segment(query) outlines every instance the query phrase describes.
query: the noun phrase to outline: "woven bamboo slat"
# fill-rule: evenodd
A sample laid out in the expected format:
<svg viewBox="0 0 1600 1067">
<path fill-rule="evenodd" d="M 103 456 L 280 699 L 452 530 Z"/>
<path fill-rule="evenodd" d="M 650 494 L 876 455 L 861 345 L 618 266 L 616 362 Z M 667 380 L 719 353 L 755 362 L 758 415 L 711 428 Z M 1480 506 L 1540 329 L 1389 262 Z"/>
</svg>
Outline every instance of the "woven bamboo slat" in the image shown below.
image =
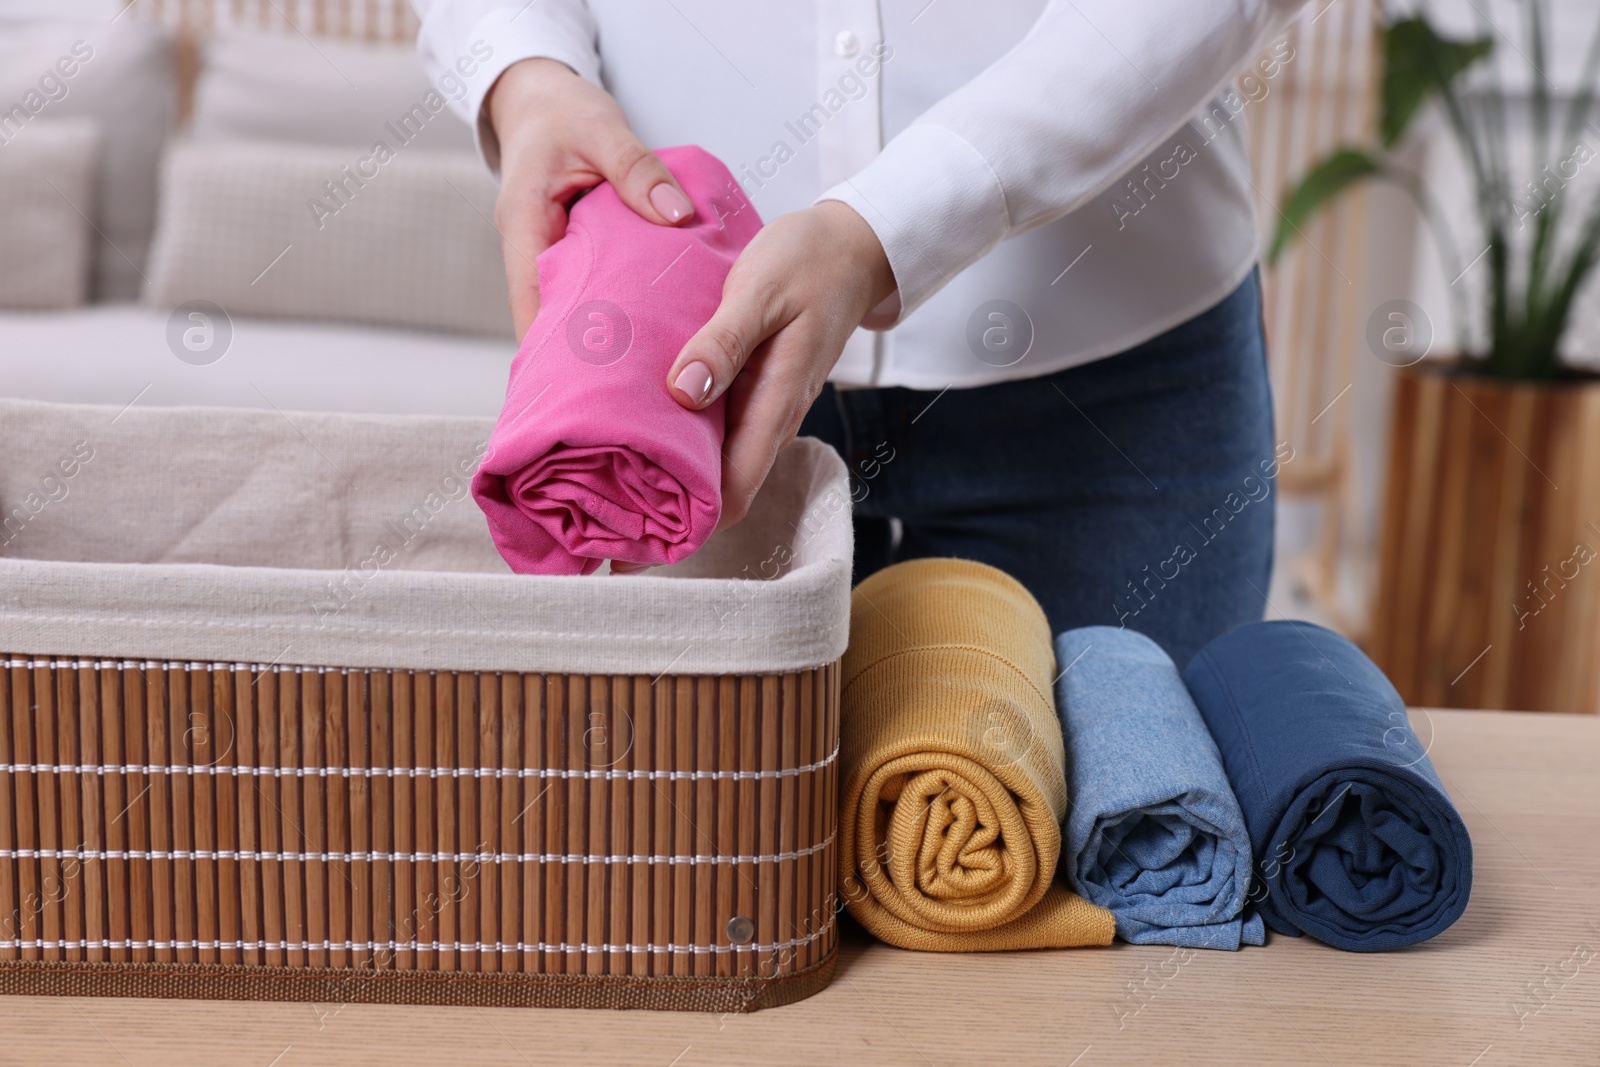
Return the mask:
<svg viewBox="0 0 1600 1067">
<path fill-rule="evenodd" d="M 834 837 L 838 719 L 838 664 L 782 675 L 723 677 L 451 673 L 9 656 L 0 668 L 0 993 L 750 1010 L 804 997 L 828 983 L 836 950 Z"/>
</svg>

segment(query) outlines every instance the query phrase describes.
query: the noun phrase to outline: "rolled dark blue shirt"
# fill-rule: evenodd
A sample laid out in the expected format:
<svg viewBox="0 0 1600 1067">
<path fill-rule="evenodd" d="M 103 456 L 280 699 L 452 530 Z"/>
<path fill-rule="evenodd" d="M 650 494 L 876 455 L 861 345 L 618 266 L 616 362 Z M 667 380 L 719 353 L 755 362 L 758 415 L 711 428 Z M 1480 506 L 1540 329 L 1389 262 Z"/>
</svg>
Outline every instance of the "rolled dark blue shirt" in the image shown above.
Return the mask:
<svg viewBox="0 0 1600 1067">
<path fill-rule="evenodd" d="M 1442 933 L 1465 911 L 1470 893 L 1473 854 L 1467 830 L 1409 723 L 1403 701 L 1383 673 L 1347 639 L 1311 623 L 1283 620 L 1242 625 L 1205 646 L 1187 666 L 1183 677 L 1219 749 L 1250 834 L 1256 865 L 1250 898 L 1270 928 L 1289 935 L 1307 934 L 1336 948 L 1377 952 L 1416 944 Z"/>
</svg>

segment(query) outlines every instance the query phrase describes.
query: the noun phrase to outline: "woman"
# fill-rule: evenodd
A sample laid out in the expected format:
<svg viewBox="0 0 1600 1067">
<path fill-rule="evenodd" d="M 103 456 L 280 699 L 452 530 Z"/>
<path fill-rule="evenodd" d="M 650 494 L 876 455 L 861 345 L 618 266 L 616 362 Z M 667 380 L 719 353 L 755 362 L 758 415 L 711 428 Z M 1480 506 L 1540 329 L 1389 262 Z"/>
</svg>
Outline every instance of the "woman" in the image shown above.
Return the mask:
<svg viewBox="0 0 1600 1067">
<path fill-rule="evenodd" d="M 1003 0 L 845 0 L 753 5 L 707 0 L 413 0 L 424 21 L 418 45 L 431 76 L 467 82 L 459 106 L 502 184 L 496 212 L 519 337 L 539 306 L 533 258 L 565 231 L 565 207 L 579 190 L 609 179 L 634 211 L 663 226 L 683 222 L 689 203 L 647 145 L 697 143 L 725 161 L 768 223 L 729 274 L 719 311 L 677 356 L 667 380 L 688 408 L 728 395 L 723 524 L 739 521 L 781 447 L 798 432 L 819 436 L 839 450 L 854 474 L 858 578 L 897 559 L 944 554 L 979 559 L 1015 575 L 1036 594 L 1056 630 L 1096 623 L 1129 625 L 1154 637 L 1181 663 L 1211 636 L 1261 615 L 1271 563 L 1273 476 L 1292 452 L 1274 447 L 1255 267 L 1257 240 L 1239 97 L 1228 83 L 1265 48 L 1257 80 L 1274 78 L 1294 53 L 1271 42 L 1303 0 Z"/>
</svg>

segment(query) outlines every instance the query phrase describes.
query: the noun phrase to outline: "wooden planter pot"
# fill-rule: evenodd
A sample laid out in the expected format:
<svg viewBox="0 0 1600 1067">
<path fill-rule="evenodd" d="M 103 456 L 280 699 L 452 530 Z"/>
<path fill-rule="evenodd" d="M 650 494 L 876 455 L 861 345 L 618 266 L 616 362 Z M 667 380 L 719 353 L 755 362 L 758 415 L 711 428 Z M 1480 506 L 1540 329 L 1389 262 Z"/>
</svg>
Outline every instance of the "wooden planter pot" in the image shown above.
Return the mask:
<svg viewBox="0 0 1600 1067">
<path fill-rule="evenodd" d="M 1550 384 L 1504 383 L 1448 369 L 1417 367 L 1400 372 L 1395 399 L 1381 544 L 1380 577 L 1373 610 L 1370 652 L 1412 705 L 1594 712 L 1600 702 L 1600 381 Z"/>
</svg>

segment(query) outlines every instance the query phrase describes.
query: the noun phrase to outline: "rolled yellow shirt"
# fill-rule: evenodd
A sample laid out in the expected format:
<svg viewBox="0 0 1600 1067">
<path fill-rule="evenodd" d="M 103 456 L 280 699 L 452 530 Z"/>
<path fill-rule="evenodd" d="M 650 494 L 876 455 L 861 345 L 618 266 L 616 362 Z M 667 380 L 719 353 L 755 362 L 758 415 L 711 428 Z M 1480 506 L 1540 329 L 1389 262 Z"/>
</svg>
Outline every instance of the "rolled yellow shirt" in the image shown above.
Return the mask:
<svg viewBox="0 0 1600 1067">
<path fill-rule="evenodd" d="M 864 580 L 853 593 L 850 641 L 844 657 L 841 717 L 841 892 L 851 914 L 876 937 L 899 947 L 935 951 L 980 951 L 1110 944 L 1114 933 L 1114 916 L 1054 881 L 1067 798 L 1062 734 L 1052 701 L 1054 660 L 1049 623 L 1036 601 L 1018 582 L 989 565 L 957 559 L 925 559 L 896 564 Z"/>
</svg>

